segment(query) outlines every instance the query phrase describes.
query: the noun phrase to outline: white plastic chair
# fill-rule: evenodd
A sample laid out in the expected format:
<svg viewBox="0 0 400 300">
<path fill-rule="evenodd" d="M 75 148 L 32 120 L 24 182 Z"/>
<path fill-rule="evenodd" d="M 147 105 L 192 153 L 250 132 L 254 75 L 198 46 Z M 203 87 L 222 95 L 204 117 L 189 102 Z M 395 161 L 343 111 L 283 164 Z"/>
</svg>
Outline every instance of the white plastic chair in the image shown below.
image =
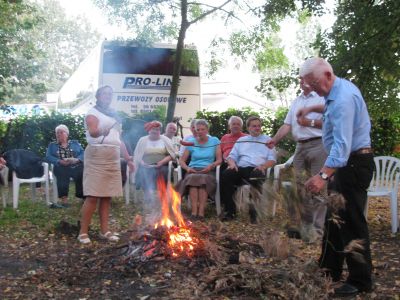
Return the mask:
<svg viewBox="0 0 400 300">
<path fill-rule="evenodd" d="M 8 177 L 9 171 L 8 167 L 4 167 L 1 171 L 0 169 L 0 176 L 3 178 L 4 182 L 4 187 L 1 187 L 0 185 L 1 191 L 3 206 L 5 208 L 7 204 L 8 195 L 6 191 L 8 190 Z"/>
<path fill-rule="evenodd" d="M 220 179 L 220 166 L 217 166 L 216 169 L 216 186 L 215 199 L 217 215 L 219 216 L 221 213 L 221 209 L 220 190 L 220 183 L 219 185 Z M 178 181 L 182 180 L 182 169 L 180 165 L 178 165 L 178 166 L 175 170 L 176 173 L 177 171 L 177 177 Z"/>
<path fill-rule="evenodd" d="M 376 170 L 375 170 L 373 178 L 368 189 L 368 197 L 390 197 L 391 219 L 391 225 L 392 233 L 397 233 L 399 225 L 398 206 L 397 198 L 400 178 L 400 160 L 394 157 L 384 156 L 374 157 L 375 166 Z M 368 199 L 364 212 L 366 217 L 368 213 Z"/>
<path fill-rule="evenodd" d="M 285 163 L 279 164 L 274 166 L 274 182 L 276 190 L 279 190 L 280 186 L 279 187 L 279 183 L 284 187 L 292 186 L 290 185 L 293 184 L 289 181 L 281 181 L 280 183 L 280 176 L 281 171 L 290 167 L 291 167 L 292 163 L 293 163 L 294 155 L 292 155 Z"/>
<path fill-rule="evenodd" d="M 18 208 L 19 194 L 19 192 L 20 184 L 25 183 L 30 183 L 31 185 L 32 194 L 32 198 L 35 199 L 36 191 L 35 183 L 42 182 L 46 183 L 45 184 L 45 193 L 46 201 L 47 205 L 50 205 L 49 186 L 49 167 L 48 163 L 43 162 L 42 164 L 44 169 L 44 173 L 43 176 L 39 177 L 35 177 L 28 179 L 26 179 L 18 178 L 15 171 L 13 171 L 13 208 L 16 209 Z"/>
</svg>

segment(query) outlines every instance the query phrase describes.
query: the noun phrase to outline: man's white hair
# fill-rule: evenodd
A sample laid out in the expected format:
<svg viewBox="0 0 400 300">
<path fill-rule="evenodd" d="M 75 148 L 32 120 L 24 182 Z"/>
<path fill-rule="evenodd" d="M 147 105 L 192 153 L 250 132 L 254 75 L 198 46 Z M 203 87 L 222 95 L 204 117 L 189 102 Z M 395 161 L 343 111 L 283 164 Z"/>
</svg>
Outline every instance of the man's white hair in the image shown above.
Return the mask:
<svg viewBox="0 0 400 300">
<path fill-rule="evenodd" d="M 240 123 L 242 127 L 243 125 L 243 121 L 240 117 L 236 116 L 231 116 L 228 121 L 228 125 L 232 125 L 231 124 L 234 120 L 238 120 Z"/>
<path fill-rule="evenodd" d="M 332 66 L 324 59 L 319 57 L 311 57 L 313 58 L 308 58 L 302 65 L 299 70 L 299 74 L 301 78 L 307 75 L 311 74 L 318 78 L 319 77 L 325 72 L 328 71 L 334 74 Z"/>
<path fill-rule="evenodd" d="M 68 136 L 69 134 L 69 130 L 67 126 L 63 124 L 58 125 L 55 129 L 56 134 L 57 132 L 57 131 L 61 130 L 67 133 Z"/>
<path fill-rule="evenodd" d="M 173 126 L 177 128 L 177 124 L 173 122 L 171 122 L 166 125 L 166 129 L 171 126 Z"/>
</svg>

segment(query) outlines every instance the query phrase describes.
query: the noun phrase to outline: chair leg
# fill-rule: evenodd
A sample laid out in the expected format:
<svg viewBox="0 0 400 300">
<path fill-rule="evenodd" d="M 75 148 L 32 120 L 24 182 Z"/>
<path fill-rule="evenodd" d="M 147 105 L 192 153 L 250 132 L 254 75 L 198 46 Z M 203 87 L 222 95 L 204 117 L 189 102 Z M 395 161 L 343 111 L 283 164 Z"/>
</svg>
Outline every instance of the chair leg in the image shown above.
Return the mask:
<svg viewBox="0 0 400 300">
<path fill-rule="evenodd" d="M 217 215 L 218 217 L 221 213 L 221 207 L 220 194 L 219 185 L 217 185 L 217 190 L 215 196 L 216 207 Z"/>
<path fill-rule="evenodd" d="M 32 183 L 30 184 L 31 188 L 32 200 L 35 201 L 36 201 L 36 184 L 34 183 Z"/>
<path fill-rule="evenodd" d="M 130 201 L 130 187 L 129 180 L 127 180 L 124 187 L 125 204 L 128 205 Z"/>
<path fill-rule="evenodd" d="M 14 177 L 13 184 L 13 208 L 16 209 L 18 208 L 19 190 L 19 183 Z"/>
<path fill-rule="evenodd" d="M 45 183 L 45 189 L 46 203 L 49 207 L 50 204 L 50 190 L 49 183 L 48 179 Z"/>
<path fill-rule="evenodd" d="M 276 213 L 276 209 L 277 203 L 275 198 L 273 199 L 272 210 L 272 217 L 275 217 Z"/>
<path fill-rule="evenodd" d="M 6 208 L 7 203 L 6 201 L 6 197 L 4 187 L 1 188 L 0 186 L 1 190 L 1 193 L 3 205 L 4 208 Z"/>
<path fill-rule="evenodd" d="M 390 198 L 391 212 L 391 221 L 392 233 L 396 233 L 398 230 L 398 223 L 399 219 L 398 212 L 397 194 L 396 196 L 393 192 Z"/>
<path fill-rule="evenodd" d="M 52 181 L 53 197 L 53 202 L 56 203 L 58 202 L 58 197 L 57 182 L 56 178 L 54 174 L 54 173 L 53 171 L 52 177 Z"/>
<path fill-rule="evenodd" d="M 367 200 L 364 208 L 364 215 L 367 222 L 368 220 L 368 210 L 369 206 L 368 208 L 369 203 L 369 199 L 367 196 Z"/>
</svg>

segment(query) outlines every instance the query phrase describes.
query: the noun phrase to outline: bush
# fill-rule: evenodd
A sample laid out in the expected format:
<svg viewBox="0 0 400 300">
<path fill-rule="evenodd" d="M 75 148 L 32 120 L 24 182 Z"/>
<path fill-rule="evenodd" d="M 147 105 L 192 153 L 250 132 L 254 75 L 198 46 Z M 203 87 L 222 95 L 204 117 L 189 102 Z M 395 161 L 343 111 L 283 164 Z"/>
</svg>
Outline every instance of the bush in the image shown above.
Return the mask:
<svg viewBox="0 0 400 300">
<path fill-rule="evenodd" d="M 84 122 L 84 116 L 68 114 L 63 114 L 54 112 L 48 115 L 32 116 L 20 116 L 8 122 L 0 122 L 0 154 L 11 149 L 24 149 L 32 151 L 44 158 L 49 143 L 56 140 L 55 133 L 55 127 L 61 124 L 66 125 L 69 129 L 70 133 L 69 135 L 70 139 L 78 140 L 85 149 L 87 144 L 86 140 Z M 149 121 L 156 120 L 164 121 L 166 113 L 160 110 L 153 112 L 140 115 L 134 118 L 129 117 L 125 114 L 121 114 L 123 132 L 122 137 L 126 143 L 129 149 L 134 149 L 139 138 L 147 134 L 144 128 L 144 123 Z"/>
<path fill-rule="evenodd" d="M 0 132 L 1 148 L 1 153 L 11 149 L 23 149 L 30 150 L 36 153 L 40 156 L 44 157 L 49 143 L 55 140 L 55 127 L 60 124 L 64 124 L 69 128 L 70 134 L 70 138 L 77 140 L 85 147 L 86 143 L 84 127 L 84 117 L 75 115 L 55 113 L 54 112 L 49 115 L 33 116 L 20 116 L 10 121 L 4 125 L 0 126 L 1 129 L 5 125 L 5 130 Z"/>
<path fill-rule="evenodd" d="M 389 117 L 380 117 L 372 118 L 371 121 L 372 128 L 371 129 L 371 134 L 372 146 L 374 150 L 375 155 L 378 156 L 382 155 L 387 156 L 395 156 L 400 158 L 400 153 L 394 153 L 394 149 L 396 145 L 400 144 L 400 114 Z"/>
</svg>

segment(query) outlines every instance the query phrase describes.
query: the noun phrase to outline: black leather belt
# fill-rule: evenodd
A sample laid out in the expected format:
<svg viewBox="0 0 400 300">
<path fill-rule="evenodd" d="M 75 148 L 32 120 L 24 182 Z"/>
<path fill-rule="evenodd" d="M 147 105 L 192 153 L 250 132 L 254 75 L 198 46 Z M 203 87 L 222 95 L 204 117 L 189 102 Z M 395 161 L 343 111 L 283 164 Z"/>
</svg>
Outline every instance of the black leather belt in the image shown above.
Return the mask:
<svg viewBox="0 0 400 300">
<path fill-rule="evenodd" d="M 311 138 L 302 140 L 298 140 L 297 142 L 302 144 L 305 143 L 309 142 L 314 140 L 321 139 L 321 137 L 315 137 Z"/>
<path fill-rule="evenodd" d="M 359 155 L 365 154 L 369 154 L 373 153 L 373 149 L 369 147 L 367 148 L 361 148 L 357 150 L 350 153 L 350 156 Z"/>
</svg>

